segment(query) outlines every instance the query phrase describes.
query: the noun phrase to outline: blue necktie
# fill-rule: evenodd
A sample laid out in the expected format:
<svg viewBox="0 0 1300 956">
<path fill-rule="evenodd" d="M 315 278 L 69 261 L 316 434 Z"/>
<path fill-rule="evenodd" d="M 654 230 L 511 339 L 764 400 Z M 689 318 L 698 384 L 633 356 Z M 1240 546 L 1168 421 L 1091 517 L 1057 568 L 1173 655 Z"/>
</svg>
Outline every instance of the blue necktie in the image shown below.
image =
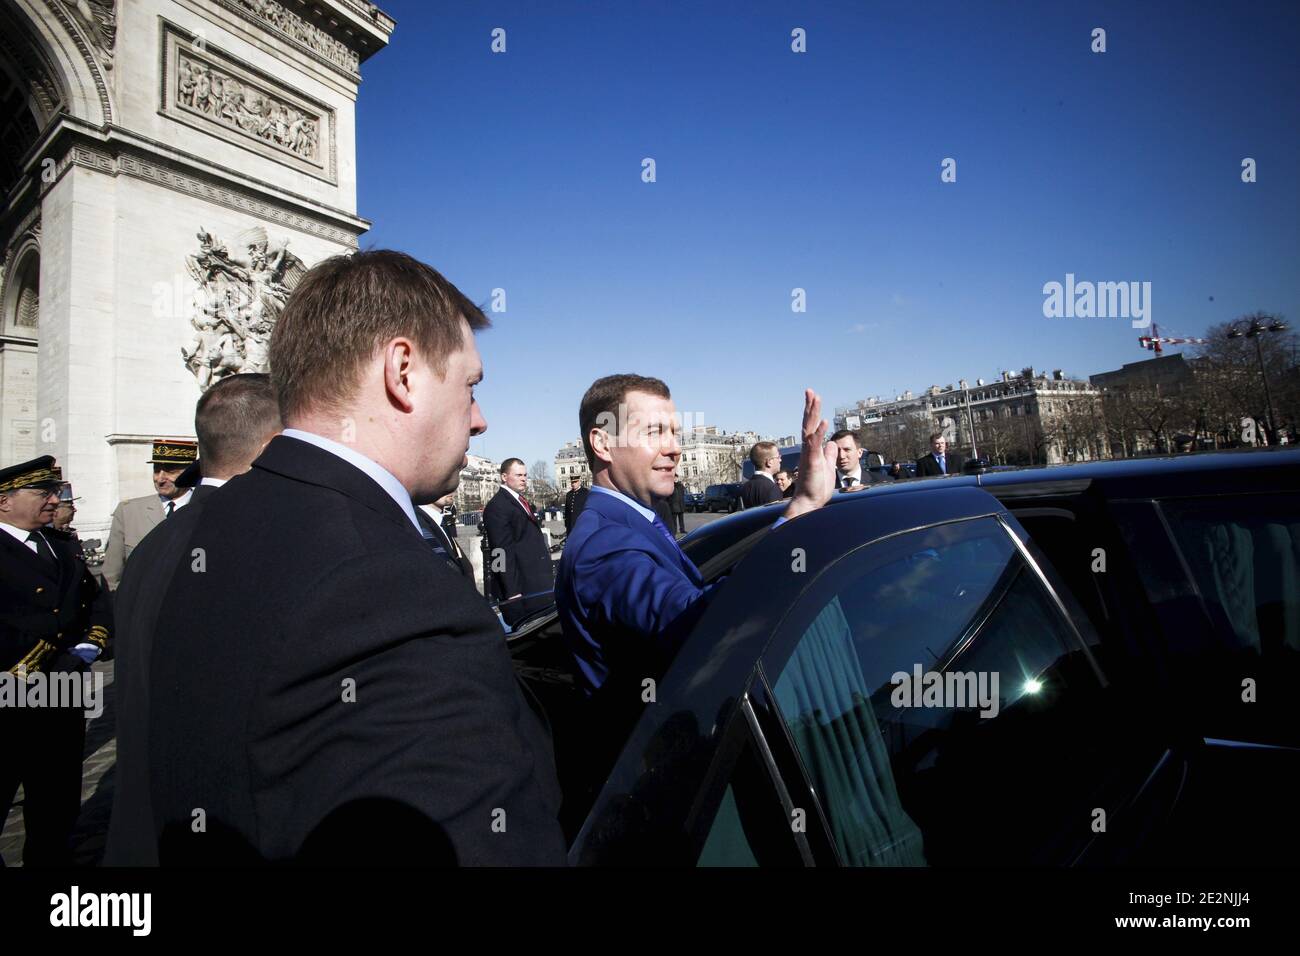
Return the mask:
<svg viewBox="0 0 1300 956">
<path fill-rule="evenodd" d="M 941 470 L 941 473 L 946 474 L 945 455 L 937 455 L 936 458 L 937 461 Z"/>
<path fill-rule="evenodd" d="M 672 533 L 657 515 L 653 519 L 652 524 L 667 540 L 672 546 L 675 551 L 680 551 L 680 547 Z"/>
</svg>

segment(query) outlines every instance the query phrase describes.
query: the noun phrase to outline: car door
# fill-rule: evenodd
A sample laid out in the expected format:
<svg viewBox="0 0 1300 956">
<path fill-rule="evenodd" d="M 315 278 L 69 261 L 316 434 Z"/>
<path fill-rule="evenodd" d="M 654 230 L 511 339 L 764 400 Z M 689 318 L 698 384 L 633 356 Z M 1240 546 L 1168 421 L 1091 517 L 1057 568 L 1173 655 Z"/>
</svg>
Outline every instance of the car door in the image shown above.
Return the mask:
<svg viewBox="0 0 1300 956">
<path fill-rule="evenodd" d="M 1070 616 L 1008 515 L 961 519 L 906 532 L 853 551 L 829 566 L 791 608 L 768 649 L 759 678 L 781 719 L 782 736 L 797 754 L 802 780 L 787 781 L 787 788 L 817 802 L 815 817 L 827 823 L 839 861 L 851 865 L 1034 865 L 1125 861 L 1152 833 L 1175 801 L 1183 769 L 1173 753 L 1126 719 L 1133 712 L 1110 689 L 1092 654 L 1095 637 Z"/>
<path fill-rule="evenodd" d="M 909 531 L 852 551 L 826 569 L 790 610 L 763 659 L 763 677 L 803 772 L 802 791 L 816 798 L 841 862 L 852 865 L 1041 865 L 1123 861 L 1144 841 L 1174 802 L 1182 769 L 1169 749 L 1127 720 L 1133 711 L 1111 689 L 1092 652 L 1097 640 L 1084 621 L 1074 620 L 1008 514 L 955 520 Z"/>
</svg>

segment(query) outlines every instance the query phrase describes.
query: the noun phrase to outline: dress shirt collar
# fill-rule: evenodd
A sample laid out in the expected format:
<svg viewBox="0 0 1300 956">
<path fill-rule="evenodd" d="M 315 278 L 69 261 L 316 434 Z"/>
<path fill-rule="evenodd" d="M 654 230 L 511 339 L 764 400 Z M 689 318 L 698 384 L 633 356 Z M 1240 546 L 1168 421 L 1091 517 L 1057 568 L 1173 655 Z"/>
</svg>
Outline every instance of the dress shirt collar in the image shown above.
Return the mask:
<svg viewBox="0 0 1300 956">
<path fill-rule="evenodd" d="M 611 496 L 622 501 L 644 517 L 648 521 L 653 523 L 656 517 L 654 512 L 623 493 L 598 485 L 593 485 L 589 491 Z"/>
<path fill-rule="evenodd" d="M 158 496 L 160 500 L 163 513 L 167 514 L 167 508 L 169 504 L 173 504 L 172 513 L 183 507 L 190 502 L 193 494 L 193 489 L 191 488 L 182 495 L 174 499 L 170 499 L 160 495 Z"/>
<path fill-rule="evenodd" d="M 371 459 L 346 446 L 310 432 L 286 427 L 281 434 L 313 445 L 338 457 L 357 468 L 373 480 L 397 503 L 419 533 L 423 536 L 423 531 L 416 516 L 414 506 L 409 493 L 395 476 Z"/>
<path fill-rule="evenodd" d="M 203 486 L 216 487 L 220 487 L 224 485 L 228 479 L 221 479 L 217 478 L 203 477 L 199 484 Z"/>
<path fill-rule="evenodd" d="M 21 543 L 30 548 L 28 537 L 31 532 L 23 530 L 4 522 L 0 522 L 0 529 L 4 530 Z"/>
<path fill-rule="evenodd" d="M 754 474 L 757 476 L 761 476 L 766 478 L 771 481 L 775 484 L 775 480 L 774 476 L 764 471 L 756 471 Z"/>
<path fill-rule="evenodd" d="M 849 477 L 853 478 L 856 483 L 862 483 L 862 470 L 860 464 L 850 471 L 840 472 L 837 473 L 837 485 L 842 486 L 844 478 Z"/>
</svg>

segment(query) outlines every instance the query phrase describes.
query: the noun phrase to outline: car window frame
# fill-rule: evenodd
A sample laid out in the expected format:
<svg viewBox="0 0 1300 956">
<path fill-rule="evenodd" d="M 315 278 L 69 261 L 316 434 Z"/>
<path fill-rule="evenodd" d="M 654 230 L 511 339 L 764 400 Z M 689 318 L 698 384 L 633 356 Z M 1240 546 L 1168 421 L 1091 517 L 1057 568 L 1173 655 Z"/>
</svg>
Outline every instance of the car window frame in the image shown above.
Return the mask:
<svg viewBox="0 0 1300 956">
<path fill-rule="evenodd" d="M 867 549 L 906 535 L 925 534 L 937 528 L 965 522 L 994 522 L 1011 540 L 1011 558 L 1020 562 L 1020 573 L 998 581 L 965 628 L 944 650 L 942 661 L 944 666 L 967 651 L 1005 601 L 1020 574 L 1029 574 L 1063 628 L 1062 651 L 1082 653 L 1098 683 L 1098 690 L 1104 693 L 1111 684 L 1079 626 L 1081 622 L 1095 640 L 1097 636 L 1089 618 L 1072 596 L 1063 601 L 1051 564 L 1020 536 L 1028 534 L 1004 512 L 964 516 L 899 531 L 868 541 L 830 561 L 800 592 L 773 627 L 769 641 L 758 664 L 754 684 L 761 686 L 769 709 L 767 741 L 774 755 L 779 750 L 772 744 L 778 741 L 787 767 L 784 778 L 788 792 L 803 795 L 812 811 L 808 816 L 809 830 L 815 828 L 818 839 L 809 843 L 826 842 L 817 855 L 836 866 L 846 866 L 835 843 L 829 817 L 809 768 L 793 737 L 788 721 L 775 704 L 774 684 L 768 674 L 780 675 L 807 629 L 794 626 L 797 611 L 817 589 L 821 580 Z"/>
</svg>

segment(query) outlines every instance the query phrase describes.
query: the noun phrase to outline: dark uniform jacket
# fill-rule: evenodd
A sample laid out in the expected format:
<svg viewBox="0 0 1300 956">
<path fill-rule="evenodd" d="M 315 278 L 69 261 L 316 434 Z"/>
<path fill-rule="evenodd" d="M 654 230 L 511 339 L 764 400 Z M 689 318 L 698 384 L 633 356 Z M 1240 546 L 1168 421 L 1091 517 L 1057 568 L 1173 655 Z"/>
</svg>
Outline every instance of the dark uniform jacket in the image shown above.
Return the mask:
<svg viewBox="0 0 1300 956">
<path fill-rule="evenodd" d="M 471 583 L 433 550 L 399 504 L 365 473 L 329 452 L 288 436 L 277 436 L 246 473 L 210 496 L 188 537 L 186 553 L 202 548 L 203 572 L 180 565 L 164 594 L 154 632 L 150 669 L 150 776 L 161 863 L 211 864 L 293 860 L 314 864 L 563 865 L 566 847 L 557 821 L 559 791 L 549 737 L 517 684 L 501 627 Z"/>
<path fill-rule="evenodd" d="M 676 515 L 685 513 L 685 490 L 683 484 L 679 481 L 674 484 L 674 489 L 669 499 L 672 514 Z"/>
<path fill-rule="evenodd" d="M 112 613 L 109 595 L 78 556 L 74 544 L 63 534 L 42 529 L 45 539 L 58 560 L 54 568 L 9 534 L 0 532 L 0 669 L 11 670 L 23 665 L 28 671 L 77 672 L 85 670 L 84 662 L 68 653 L 78 643 L 95 643 L 105 650 L 100 659 L 109 657 Z"/>
<path fill-rule="evenodd" d="M 573 526 L 586 503 L 589 489 L 585 487 L 571 490 L 566 493 L 564 508 L 564 519 L 566 535 L 571 534 Z"/>
<path fill-rule="evenodd" d="M 501 488 L 483 510 L 483 523 L 489 546 L 489 563 L 498 600 L 505 600 L 517 594 L 529 594 L 552 591 L 554 584 L 554 564 L 535 516 L 530 518 L 524 506 L 505 488 Z M 512 626 L 526 616 L 553 603 L 549 594 L 545 597 L 514 602 L 501 608 L 506 623 Z M 502 550 L 501 556 L 494 553 L 498 549 Z"/>
</svg>

